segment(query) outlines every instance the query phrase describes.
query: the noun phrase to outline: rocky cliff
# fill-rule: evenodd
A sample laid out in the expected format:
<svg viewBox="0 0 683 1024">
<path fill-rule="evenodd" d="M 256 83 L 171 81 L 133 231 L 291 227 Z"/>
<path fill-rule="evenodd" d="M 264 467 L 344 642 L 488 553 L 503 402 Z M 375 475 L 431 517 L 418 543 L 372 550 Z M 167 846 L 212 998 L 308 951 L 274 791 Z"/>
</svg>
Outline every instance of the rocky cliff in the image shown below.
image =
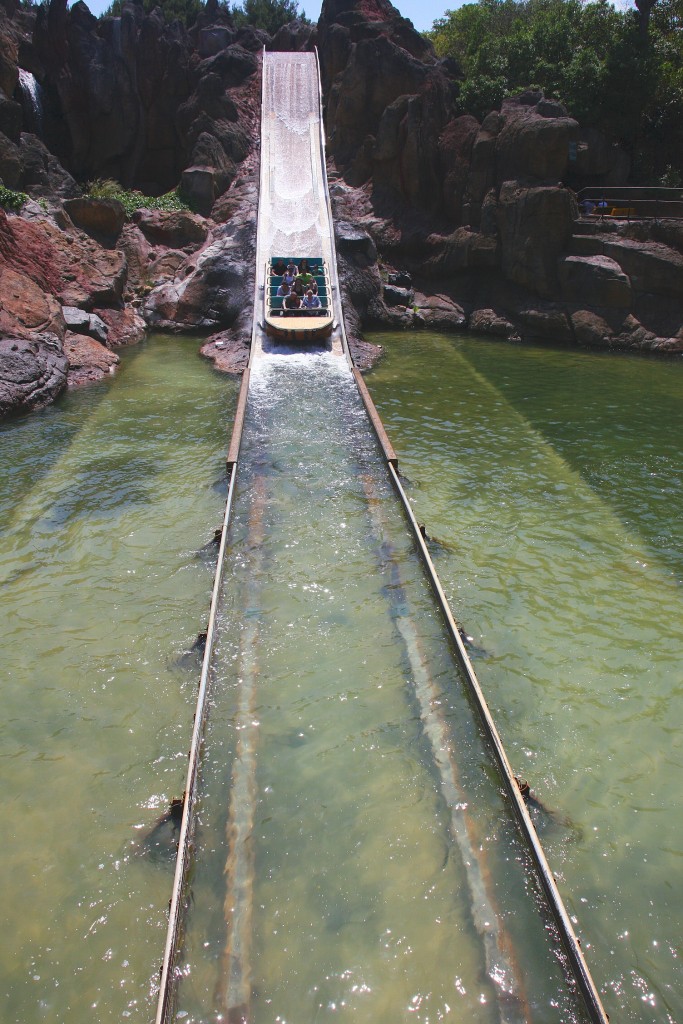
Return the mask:
<svg viewBox="0 0 683 1024">
<path fill-rule="evenodd" d="M 580 218 L 571 186 L 625 183 L 629 169 L 625 155 L 594 132 L 587 132 L 559 105 L 532 91 L 508 100 L 481 123 L 458 108 L 459 72 L 453 61 L 438 61 L 430 45 L 387 0 L 325 0 L 317 28 L 293 23 L 271 38 L 253 29 L 239 30 L 211 3 L 190 30 L 126 3 L 119 18 L 94 19 L 85 4 L 55 0 L 31 13 L 0 0 L 0 177 L 4 185 L 34 197 L 19 214 L 0 213 L 0 416 L 48 402 L 64 387 L 109 373 L 117 361 L 114 348 L 137 338 L 146 327 L 209 334 L 202 351 L 225 370 L 239 372 L 248 355 L 258 180 L 260 49 L 319 49 L 323 83 L 330 180 L 348 323 L 360 364 L 373 356 L 360 342 L 364 326 L 411 326 L 667 352 L 683 352 L 683 229 L 678 221 L 623 221 Z M 84 182 L 107 177 L 155 196 L 177 186 L 196 213 L 139 213 L 128 219 L 119 203 L 82 199 Z"/>
</svg>

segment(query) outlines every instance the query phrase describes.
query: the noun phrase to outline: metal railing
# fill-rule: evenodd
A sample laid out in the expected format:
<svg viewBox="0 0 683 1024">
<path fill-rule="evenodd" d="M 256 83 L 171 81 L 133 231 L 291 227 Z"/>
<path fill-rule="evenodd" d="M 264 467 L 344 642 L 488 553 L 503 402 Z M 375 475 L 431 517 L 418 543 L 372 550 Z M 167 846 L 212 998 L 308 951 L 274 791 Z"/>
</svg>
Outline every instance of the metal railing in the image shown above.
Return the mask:
<svg viewBox="0 0 683 1024">
<path fill-rule="evenodd" d="M 669 219 L 683 219 L 683 189 L 659 187 L 585 187 L 576 194 L 582 216 L 594 218 L 624 219 L 628 221 L 647 219 L 654 220 Z"/>
</svg>

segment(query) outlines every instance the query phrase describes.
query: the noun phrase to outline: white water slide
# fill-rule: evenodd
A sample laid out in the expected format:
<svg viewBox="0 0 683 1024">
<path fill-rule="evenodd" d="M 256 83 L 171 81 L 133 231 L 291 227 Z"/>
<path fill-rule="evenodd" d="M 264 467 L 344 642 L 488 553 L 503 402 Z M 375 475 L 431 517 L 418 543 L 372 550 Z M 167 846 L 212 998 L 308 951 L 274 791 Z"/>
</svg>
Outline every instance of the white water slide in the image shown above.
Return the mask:
<svg viewBox="0 0 683 1024">
<path fill-rule="evenodd" d="M 332 353 L 342 355 L 345 347 L 342 314 L 337 274 L 333 227 L 327 187 L 317 58 L 315 53 L 263 53 L 261 156 L 255 307 L 252 340 L 252 363 L 270 344 L 261 327 L 265 281 L 265 263 L 271 256 L 302 255 L 323 255 L 331 275 L 333 309 L 336 325 L 332 335 Z"/>
</svg>

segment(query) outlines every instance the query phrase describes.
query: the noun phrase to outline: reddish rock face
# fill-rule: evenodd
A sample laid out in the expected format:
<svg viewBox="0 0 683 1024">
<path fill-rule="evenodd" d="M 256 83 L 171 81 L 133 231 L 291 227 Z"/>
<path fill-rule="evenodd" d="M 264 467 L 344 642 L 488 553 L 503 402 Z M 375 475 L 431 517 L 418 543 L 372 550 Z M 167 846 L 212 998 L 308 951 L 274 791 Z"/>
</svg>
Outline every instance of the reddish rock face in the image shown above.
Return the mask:
<svg viewBox="0 0 683 1024">
<path fill-rule="evenodd" d="M 0 208 L 0 263 L 12 267 L 16 270 L 26 274 L 43 289 L 54 294 L 58 291 L 60 278 L 57 268 L 57 254 L 49 240 L 37 225 L 15 217 L 9 217 Z"/>
<path fill-rule="evenodd" d="M 25 274 L 8 266 L 0 267 L 0 335 L 20 337 L 30 339 L 37 334 L 47 334 L 60 341 L 64 338 L 65 326 L 60 303 Z"/>
<path fill-rule="evenodd" d="M 146 325 L 144 320 L 131 306 L 124 309 L 100 309 L 96 311 L 98 316 L 102 319 L 108 328 L 107 341 L 107 348 L 116 348 L 136 344 L 143 339 L 146 329 Z"/>
<path fill-rule="evenodd" d="M 119 362 L 119 357 L 97 341 L 88 336 L 68 332 L 65 338 L 64 347 L 64 353 L 69 362 L 68 383 L 71 387 L 93 382 L 101 379 L 112 371 Z"/>
</svg>

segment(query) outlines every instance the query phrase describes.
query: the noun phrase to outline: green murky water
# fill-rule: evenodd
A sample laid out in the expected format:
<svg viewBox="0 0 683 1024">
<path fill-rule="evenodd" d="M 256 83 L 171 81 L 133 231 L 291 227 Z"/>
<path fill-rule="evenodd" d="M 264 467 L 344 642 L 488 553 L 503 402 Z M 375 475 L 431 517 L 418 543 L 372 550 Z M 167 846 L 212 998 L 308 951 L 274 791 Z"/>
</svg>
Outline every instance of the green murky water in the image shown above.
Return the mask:
<svg viewBox="0 0 683 1024">
<path fill-rule="evenodd" d="M 208 1019 L 268 1022 L 351 1020 L 371 1024 L 451 1019 L 483 1022 L 566 1021 L 583 1019 L 566 994 L 565 982 L 548 941 L 546 923 L 532 902 L 514 829 L 501 800 L 500 785 L 457 671 L 420 564 L 347 366 L 335 357 L 274 356 L 253 370 L 233 522 L 203 777 L 199 837 L 180 987 L 179 1019 L 197 1024 Z M 238 880 L 226 896 L 226 878 Z"/>
<path fill-rule="evenodd" d="M 214 572 L 213 554 L 197 554 L 223 519 L 226 430 L 231 421 L 235 387 L 196 357 L 197 343 L 163 338 L 126 354 L 120 372 L 110 381 L 69 395 L 54 408 L 0 427 L 0 543 L 2 683 L 3 712 L 0 728 L 4 813 L 1 851 L 0 1017 L 4 1022 L 149 1019 L 164 944 L 171 875 L 168 860 L 146 845 L 145 838 L 171 797 L 182 793 L 198 670 L 196 658 L 181 660 L 205 622 Z"/>
<path fill-rule="evenodd" d="M 683 615 L 683 361 L 659 361 L 430 336 L 382 336 L 389 357 L 367 380 L 399 457 L 416 513 L 433 537 L 437 567 L 455 611 L 481 651 L 474 661 L 515 769 L 525 774 L 550 813 L 536 815 L 540 833 L 566 900 L 590 945 L 589 960 L 612 1020 L 677 1021 L 683 1020 L 680 880 L 683 822 L 680 812 Z"/>
<path fill-rule="evenodd" d="M 259 679 L 244 731 L 257 753 L 250 965 L 254 1011 L 260 1019 L 502 1019 L 472 911 L 477 885 L 456 842 L 429 743 L 444 722 L 463 752 L 457 777 L 470 808 L 464 837 L 486 850 L 487 896 L 520 959 L 513 966 L 535 1020 L 569 1019 L 536 910 L 530 911 L 519 876 L 519 855 L 478 740 L 452 683 L 452 670 L 374 456 L 360 445 L 360 467 L 348 463 L 344 442 L 358 422 L 334 384 L 332 399 L 301 406 L 295 434 L 311 429 L 310 458 L 291 463 L 292 430 L 264 458 L 262 442 L 283 425 L 282 409 L 265 388 L 254 440 L 253 475 L 243 477 L 218 665 L 227 685 L 214 693 L 200 837 L 207 874 L 197 886 L 180 1013 L 199 1019 L 227 1000 L 225 885 L 227 794 L 238 736 L 240 679 Z M 674 1021 L 683 1018 L 677 880 L 683 845 L 677 803 L 680 773 L 680 702 L 683 365 L 403 334 L 387 340 L 389 356 L 368 381 L 400 458 L 416 510 L 436 539 L 434 557 L 455 610 L 474 640 L 473 656 L 514 766 L 527 775 L 546 808 L 535 813 L 539 830 L 613 1020 Z M 211 552 L 200 553 L 222 517 L 225 450 L 237 388 L 198 360 L 192 343 L 163 338 L 127 355 L 119 376 L 32 417 L 0 427 L 0 555 L 4 707 L 0 739 L 6 812 L 2 852 L 2 1020 L 151 1019 L 172 875 L 168 857 L 146 838 L 169 798 L 182 790 L 199 665 L 188 650 L 205 621 L 214 567 Z M 419 702 L 425 664 L 441 710 L 433 722 Z M 312 502 L 324 467 L 331 468 L 323 507 Z"/>
</svg>

